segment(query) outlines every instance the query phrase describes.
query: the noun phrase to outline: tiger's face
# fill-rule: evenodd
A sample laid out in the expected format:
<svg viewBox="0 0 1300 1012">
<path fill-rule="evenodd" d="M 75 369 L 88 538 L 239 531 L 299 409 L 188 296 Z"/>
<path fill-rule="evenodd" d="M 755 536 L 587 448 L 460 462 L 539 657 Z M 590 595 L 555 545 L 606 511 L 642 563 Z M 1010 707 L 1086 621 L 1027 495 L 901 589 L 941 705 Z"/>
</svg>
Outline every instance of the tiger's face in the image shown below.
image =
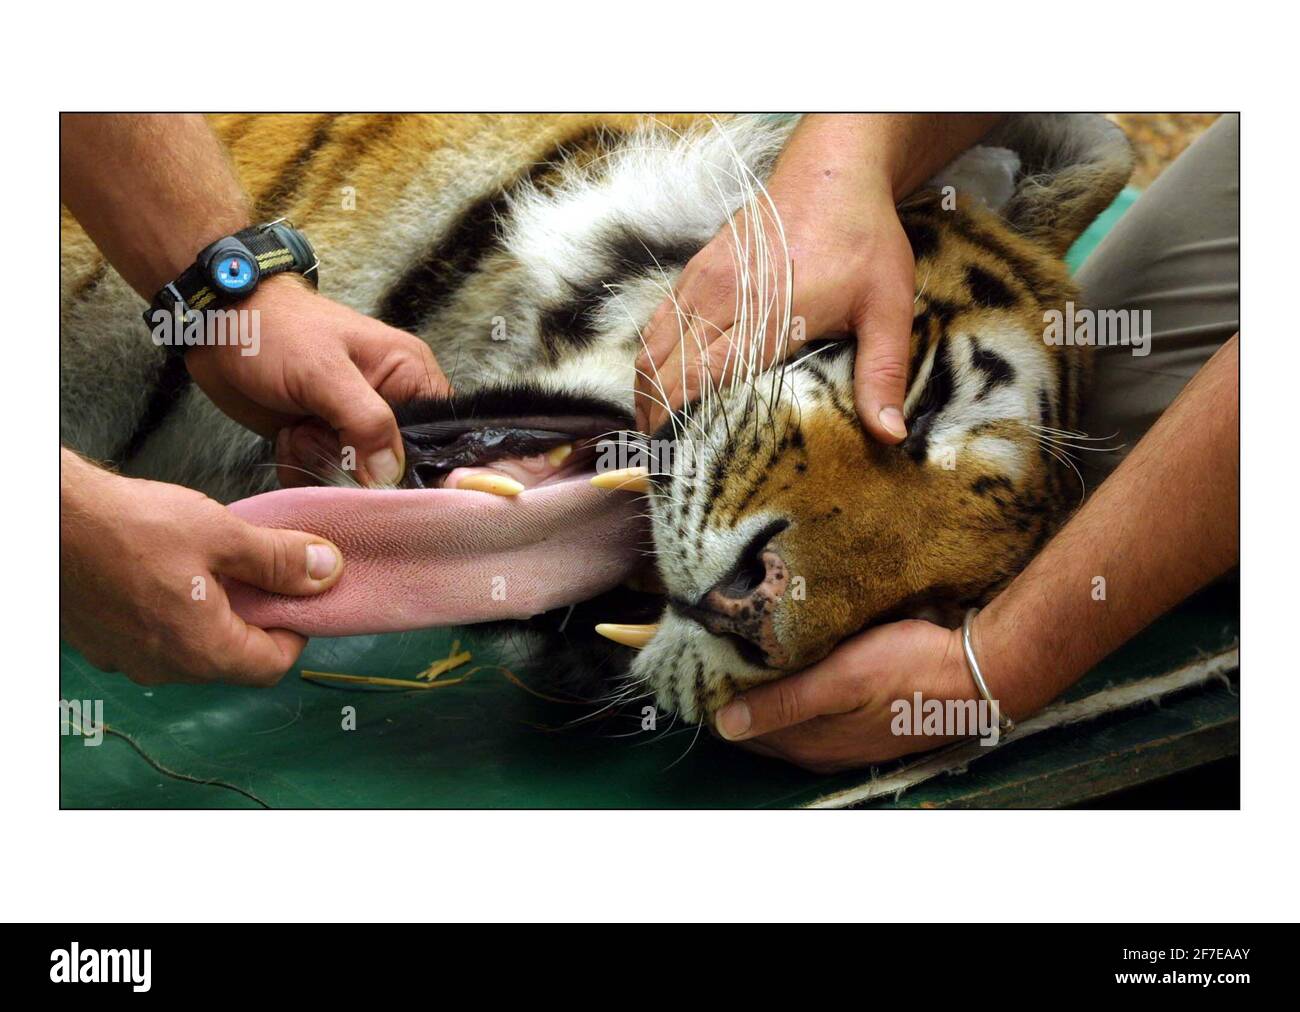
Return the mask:
<svg viewBox="0 0 1300 1012">
<path fill-rule="evenodd" d="M 631 683 L 653 691 L 656 705 L 689 721 L 706 720 L 740 691 L 814 664 L 842 641 L 871 625 L 914 616 L 955 623 L 964 608 L 983 603 L 1022 569 L 1082 494 L 1058 440 L 1075 427 L 1084 367 L 1081 348 L 1053 346 L 1044 339 L 1044 313 L 1078 297 L 1061 257 L 1083 226 L 1114 196 L 1126 177 L 1121 166 L 1104 178 L 1076 179 L 1074 196 L 1048 217 L 1040 200 L 1022 206 L 1019 221 L 967 204 L 946 210 L 938 194 L 922 195 L 900 210 L 918 264 L 909 383 L 904 409 L 909 435 L 900 446 L 882 446 L 866 434 L 854 410 L 852 340 L 814 346 L 782 367 L 687 407 L 658 435 L 692 440 L 692 451 L 669 459 L 689 461 L 656 477 L 650 496 L 656 566 L 667 597 L 657 628 L 630 668 Z"/>
</svg>

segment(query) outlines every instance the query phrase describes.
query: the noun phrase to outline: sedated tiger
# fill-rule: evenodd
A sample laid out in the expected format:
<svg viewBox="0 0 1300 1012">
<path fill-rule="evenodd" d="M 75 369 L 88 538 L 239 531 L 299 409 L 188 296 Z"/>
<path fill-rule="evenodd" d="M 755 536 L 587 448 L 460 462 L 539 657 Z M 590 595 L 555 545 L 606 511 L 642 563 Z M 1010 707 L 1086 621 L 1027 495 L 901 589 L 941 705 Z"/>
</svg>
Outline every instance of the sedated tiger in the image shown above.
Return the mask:
<svg viewBox="0 0 1300 1012">
<path fill-rule="evenodd" d="M 748 361 L 669 419 L 655 441 L 691 449 L 656 458 L 645 499 L 654 590 L 616 588 L 577 605 L 510 623 L 551 669 L 599 694 L 628 683 L 686 721 L 702 721 L 745 688 L 803 668 L 867 625 L 912 615 L 949 615 L 987 600 L 1025 565 L 1077 502 L 1078 489 L 1053 437 L 1077 428 L 1089 349 L 1044 341 L 1044 315 L 1079 299 L 1062 259 L 1067 248 L 1128 181 L 1132 159 L 1122 132 L 1099 116 L 1026 115 L 1013 118 L 899 208 L 917 262 L 904 443 L 885 447 L 866 436 L 853 407 L 853 341 L 812 341 L 768 369 Z M 397 405 L 409 456 L 403 487 L 438 488 L 459 467 L 492 468 L 533 487 L 587 475 L 598 465 L 595 437 L 632 424 L 634 369 L 642 329 L 686 262 L 739 210 L 757 226 L 737 239 L 739 261 L 779 262 L 783 251 L 764 236 L 762 185 L 794 124 L 772 117 L 326 115 L 217 117 L 214 121 L 263 220 L 286 216 L 309 235 L 322 261 L 323 293 L 427 340 L 456 387 L 450 400 Z M 191 486 L 226 502 L 275 488 L 272 446 L 225 417 L 141 329 L 142 302 L 112 270 L 65 210 L 62 224 L 61 433 L 64 443 L 123 472 Z M 781 313 L 779 287 L 761 271 L 745 293 L 756 327 Z M 594 636 L 595 621 L 646 623 L 644 648 L 636 652 Z M 477 438 L 505 422 L 535 435 L 523 440 Z M 449 457 L 444 436 L 451 421 L 463 453 Z"/>
</svg>

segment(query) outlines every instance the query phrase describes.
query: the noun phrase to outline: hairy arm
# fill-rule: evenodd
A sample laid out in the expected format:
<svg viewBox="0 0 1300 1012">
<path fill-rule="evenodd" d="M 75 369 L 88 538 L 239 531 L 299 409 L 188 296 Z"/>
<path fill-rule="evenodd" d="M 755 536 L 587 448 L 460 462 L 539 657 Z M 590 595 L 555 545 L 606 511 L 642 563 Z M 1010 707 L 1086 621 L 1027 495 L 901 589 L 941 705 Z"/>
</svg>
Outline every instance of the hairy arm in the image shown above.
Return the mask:
<svg viewBox="0 0 1300 1012">
<path fill-rule="evenodd" d="M 1031 713 L 1042 707 L 1096 663 L 1161 614 L 1226 571 L 1237 562 L 1239 529 L 1238 336 L 1234 336 L 1208 361 L 1125 460 L 1021 575 L 975 619 L 972 640 L 993 692 L 1012 716 Z M 1104 599 L 1095 599 L 1096 577 L 1105 579 Z"/>
<path fill-rule="evenodd" d="M 61 454 L 61 553 L 63 634 L 97 666 L 122 670 L 141 682 L 220 679 L 266 685 L 288 669 L 306 641 L 291 632 L 249 627 L 231 610 L 219 578 L 227 575 L 279 593 L 314 594 L 330 587 L 343 569 L 337 548 L 308 533 L 257 529 L 192 490 L 119 476 L 63 450 Z M 238 345 L 193 347 L 185 364 L 206 394 L 229 416 L 268 437 L 277 435 L 284 475 L 316 461 L 295 461 L 292 448 L 299 432 L 356 448 L 361 481 L 394 482 L 403 474 L 403 446 L 387 400 L 432 395 L 447 385 L 427 345 L 415 337 L 333 302 L 290 277 L 267 278 L 239 307 L 259 315 L 262 339 L 258 353 L 247 357 Z M 250 224 L 250 206 L 224 149 L 205 121 L 198 116 L 68 115 L 61 120 L 60 180 L 65 204 L 127 283 L 147 299 L 190 264 L 201 248 Z"/>
<path fill-rule="evenodd" d="M 773 172 L 773 180 L 783 190 L 802 190 L 813 196 L 820 187 L 833 188 L 845 180 L 870 191 L 883 190 L 894 203 L 912 193 L 936 172 L 977 141 L 1002 119 L 997 114 L 823 114 L 806 116 L 795 129 Z"/>
<path fill-rule="evenodd" d="M 249 225 L 251 208 L 221 143 L 201 115 L 131 115 L 63 114 L 60 133 L 60 182 L 63 201 L 104 255 L 135 290 L 147 299 L 191 264 L 200 249 L 215 240 Z"/>
<path fill-rule="evenodd" d="M 270 277 L 239 305 L 260 314 L 262 349 L 253 357 L 234 347 L 198 347 L 187 353 L 186 363 L 196 382 L 224 413 L 266 437 L 277 437 L 282 483 L 302 483 L 297 474 L 321 466 L 316 457 L 338 455 L 339 446 L 355 447 L 360 481 L 396 483 L 404 471 L 404 451 L 389 401 L 442 393 L 449 386 L 428 346 L 417 338 L 327 299 L 290 276 Z M 188 115 L 84 115 L 65 115 L 61 121 L 60 177 L 64 202 L 115 269 L 147 300 L 182 272 L 204 246 L 251 224 L 251 207 L 223 145 L 203 117 Z"/>
</svg>

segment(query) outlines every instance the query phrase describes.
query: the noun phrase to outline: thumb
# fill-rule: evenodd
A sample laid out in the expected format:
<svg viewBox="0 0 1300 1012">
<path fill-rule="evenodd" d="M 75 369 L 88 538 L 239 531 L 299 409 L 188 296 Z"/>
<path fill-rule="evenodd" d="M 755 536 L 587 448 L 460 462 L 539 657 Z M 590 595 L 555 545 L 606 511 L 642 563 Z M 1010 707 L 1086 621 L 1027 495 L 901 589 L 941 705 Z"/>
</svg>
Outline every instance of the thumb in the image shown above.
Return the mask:
<svg viewBox="0 0 1300 1012">
<path fill-rule="evenodd" d="M 268 592 L 297 596 L 313 595 L 328 589 L 337 581 L 343 570 L 342 554 L 329 540 L 305 532 L 257 527 L 240 520 L 216 561 L 217 571 Z"/>
<path fill-rule="evenodd" d="M 855 362 L 855 401 L 860 418 L 870 434 L 883 443 L 896 444 L 907 435 L 902 409 L 906 393 L 909 348 L 913 314 L 913 285 L 910 277 L 901 277 L 874 288 L 855 327 L 857 346 Z"/>
<path fill-rule="evenodd" d="M 303 392 L 302 406 L 337 431 L 340 446 L 345 456 L 349 446 L 354 450 L 359 480 L 364 484 L 397 484 L 404 471 L 404 451 L 397 424 L 392 409 L 351 360 L 344 360 L 335 367 L 322 372 L 330 377 L 328 382 Z"/>
<path fill-rule="evenodd" d="M 750 690 L 732 700 L 716 714 L 715 725 L 720 735 L 730 741 L 744 741 L 827 714 L 842 713 L 856 708 L 859 704 L 853 681 L 819 665 Z"/>
</svg>

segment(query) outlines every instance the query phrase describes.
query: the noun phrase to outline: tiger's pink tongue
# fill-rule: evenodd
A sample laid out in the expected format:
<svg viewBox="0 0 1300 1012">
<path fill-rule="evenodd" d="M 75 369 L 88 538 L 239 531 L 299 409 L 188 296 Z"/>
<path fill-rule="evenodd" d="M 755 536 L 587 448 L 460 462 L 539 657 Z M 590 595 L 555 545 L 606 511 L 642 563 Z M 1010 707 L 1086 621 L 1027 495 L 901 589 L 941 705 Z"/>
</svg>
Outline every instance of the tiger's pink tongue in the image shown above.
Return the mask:
<svg viewBox="0 0 1300 1012">
<path fill-rule="evenodd" d="M 233 607 L 247 622 L 263 628 L 285 628 L 307 635 L 336 636 L 396 631 L 506 619 L 520 619 L 590 598 L 621 583 L 638 565 L 647 534 L 641 515 L 645 505 L 634 496 L 593 488 L 585 476 L 526 490 L 513 498 L 456 489 L 381 491 L 312 487 L 271 492 L 231 504 L 232 512 L 258 526 L 298 529 L 327 537 L 342 549 L 346 569 L 336 586 L 313 598 L 275 595 L 232 581 L 227 585 Z"/>
</svg>

